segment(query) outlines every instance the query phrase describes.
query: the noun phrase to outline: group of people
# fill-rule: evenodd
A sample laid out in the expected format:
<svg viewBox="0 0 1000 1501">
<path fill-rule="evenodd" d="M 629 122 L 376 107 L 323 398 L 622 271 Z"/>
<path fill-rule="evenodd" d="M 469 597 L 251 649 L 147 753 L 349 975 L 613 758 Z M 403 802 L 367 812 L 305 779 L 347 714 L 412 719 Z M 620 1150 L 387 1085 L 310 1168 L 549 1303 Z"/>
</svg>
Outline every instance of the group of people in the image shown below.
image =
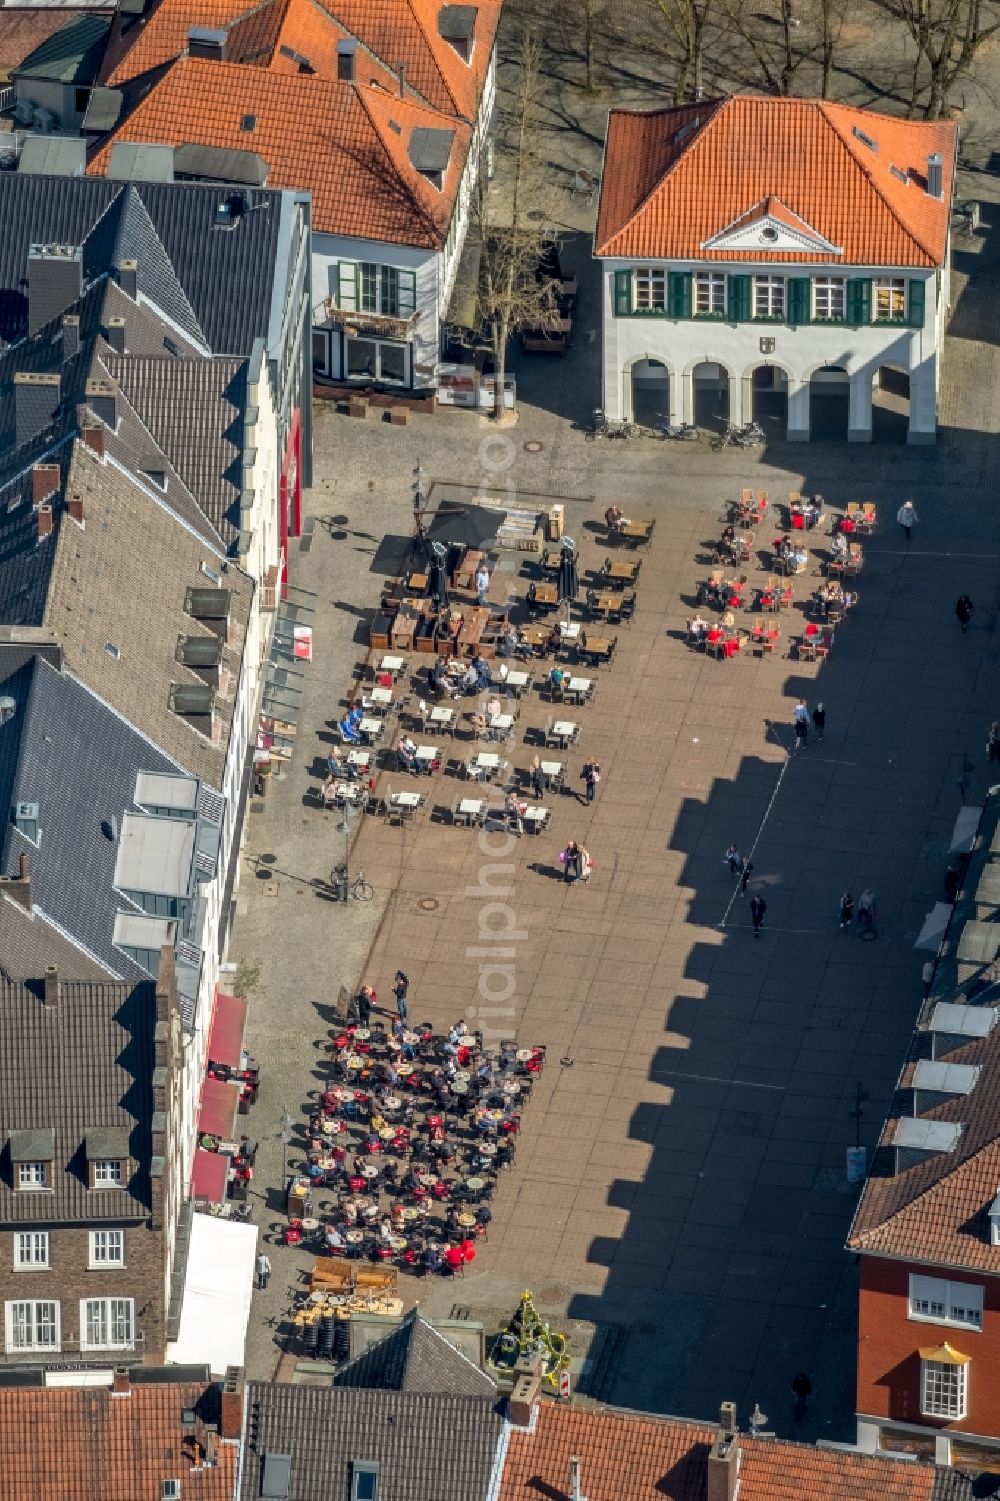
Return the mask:
<svg viewBox="0 0 1000 1501">
<path fill-rule="evenodd" d="M 819 740 L 823 740 L 825 734 L 826 712 L 822 702 L 817 703 L 811 714 L 804 699 L 799 699 L 793 711 L 794 748 L 797 752 L 807 746 L 810 720 Z"/>
<path fill-rule="evenodd" d="M 563 879 L 568 885 L 579 881 L 589 882 L 595 865 L 589 851 L 574 840 L 570 840 L 560 854 L 559 859 L 563 867 Z"/>
</svg>

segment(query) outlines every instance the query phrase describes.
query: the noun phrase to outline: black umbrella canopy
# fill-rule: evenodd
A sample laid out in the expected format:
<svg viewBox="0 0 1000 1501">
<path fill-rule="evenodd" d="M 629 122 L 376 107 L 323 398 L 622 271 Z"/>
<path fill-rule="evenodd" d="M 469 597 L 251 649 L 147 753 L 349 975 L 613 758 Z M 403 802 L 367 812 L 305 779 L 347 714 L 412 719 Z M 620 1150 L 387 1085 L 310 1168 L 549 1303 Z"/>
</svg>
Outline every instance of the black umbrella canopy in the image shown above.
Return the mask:
<svg viewBox="0 0 1000 1501">
<path fill-rule="evenodd" d="M 472 504 L 461 506 L 443 505 L 435 514 L 426 528 L 427 539 L 484 551 L 490 550 L 507 515 L 506 511 L 490 509 Z"/>
<path fill-rule="evenodd" d="M 565 549 L 560 558 L 558 573 L 558 592 L 560 600 L 574 600 L 579 592 L 578 568 L 575 554 Z"/>
</svg>

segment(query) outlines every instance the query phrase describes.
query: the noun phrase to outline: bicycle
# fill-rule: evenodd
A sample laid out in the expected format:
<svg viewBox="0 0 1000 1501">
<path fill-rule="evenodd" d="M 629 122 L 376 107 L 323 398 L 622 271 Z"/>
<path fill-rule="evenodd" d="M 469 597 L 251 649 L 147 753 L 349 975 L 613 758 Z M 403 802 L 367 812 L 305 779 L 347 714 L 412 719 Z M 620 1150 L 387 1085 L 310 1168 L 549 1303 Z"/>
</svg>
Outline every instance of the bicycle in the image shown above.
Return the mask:
<svg viewBox="0 0 1000 1501">
<path fill-rule="evenodd" d="M 660 438 L 686 441 L 699 441 L 701 437 L 701 430 L 695 425 L 684 422 L 677 424 L 664 423 L 659 425 L 657 430 Z"/>
<path fill-rule="evenodd" d="M 713 440 L 712 447 L 713 451 L 718 451 L 726 447 L 733 446 L 745 448 L 762 445 L 766 440 L 766 435 L 756 422 L 750 422 L 742 426 L 730 426 Z"/>
<path fill-rule="evenodd" d="M 330 876 L 329 885 L 339 892 L 342 888 L 345 893 L 344 899 L 351 899 L 365 901 L 371 901 L 374 896 L 374 887 L 366 880 L 364 869 L 359 869 L 352 882 L 349 878 L 346 866 L 341 865 L 334 868 Z"/>
<path fill-rule="evenodd" d="M 639 429 L 637 425 L 624 419 L 608 419 L 602 409 L 595 409 L 593 413 L 593 425 L 585 431 L 585 440 L 591 442 L 600 437 L 611 439 L 628 439 L 638 435 Z"/>
</svg>

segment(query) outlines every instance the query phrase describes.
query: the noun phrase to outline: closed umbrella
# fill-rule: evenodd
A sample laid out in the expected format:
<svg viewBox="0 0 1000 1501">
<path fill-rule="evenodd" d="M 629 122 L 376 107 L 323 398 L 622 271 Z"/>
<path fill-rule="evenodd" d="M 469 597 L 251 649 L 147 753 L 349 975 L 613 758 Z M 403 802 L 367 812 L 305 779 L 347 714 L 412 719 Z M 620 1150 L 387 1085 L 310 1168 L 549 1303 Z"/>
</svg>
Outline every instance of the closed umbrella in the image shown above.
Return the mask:
<svg viewBox="0 0 1000 1501">
<path fill-rule="evenodd" d="M 560 600 L 574 600 L 579 592 L 579 583 L 577 563 L 575 552 L 564 550 L 560 558 L 558 573 L 558 592 Z"/>
</svg>

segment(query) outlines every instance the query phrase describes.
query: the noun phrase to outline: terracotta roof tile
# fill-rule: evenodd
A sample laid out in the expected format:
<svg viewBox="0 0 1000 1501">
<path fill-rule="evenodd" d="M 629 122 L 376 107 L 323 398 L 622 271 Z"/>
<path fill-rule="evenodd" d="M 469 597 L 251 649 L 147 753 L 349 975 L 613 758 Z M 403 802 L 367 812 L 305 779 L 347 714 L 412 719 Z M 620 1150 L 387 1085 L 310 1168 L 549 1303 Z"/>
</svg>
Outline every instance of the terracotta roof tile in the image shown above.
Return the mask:
<svg viewBox="0 0 1000 1501">
<path fill-rule="evenodd" d="M 913 1114 L 912 1067 L 906 1067 L 848 1238 L 849 1248 L 939 1265 L 1000 1273 L 1000 1249 L 990 1243 L 988 1211 L 1000 1183 L 1000 1026 L 989 1035 L 948 1053 L 945 1062 L 980 1066 L 980 1074 L 969 1094 L 946 1099 L 938 1106 L 922 1110 L 920 1120 L 962 1123 L 963 1131 L 953 1152 L 941 1152 L 895 1172 L 895 1153 L 890 1141 L 899 1118 Z M 925 1033 L 917 1033 L 913 1051 L 927 1053 Z"/>
<path fill-rule="evenodd" d="M 251 60 L 261 46 L 268 49 L 284 15 L 285 0 L 263 0 L 262 4 L 248 5 L 247 0 L 161 0 L 140 25 L 121 36 L 116 24 L 104 63 L 104 83 L 116 87 L 174 59 L 186 52 L 189 31 L 193 27 L 232 29 L 230 35 L 231 61 Z"/>
<path fill-rule="evenodd" d="M 199 1382 L 133 1384 L 128 1396 L 112 1395 L 108 1388 L 0 1388 L 0 1492 L 7 1501 L 131 1501 L 137 1497 L 159 1499 L 163 1479 L 180 1479 L 183 1501 L 230 1501 L 234 1491 L 238 1448 L 235 1443 L 218 1443 L 216 1464 L 194 1468 L 183 1444 L 181 1411 L 213 1401 L 217 1413 L 217 1395 Z"/>
<path fill-rule="evenodd" d="M 548 1501 L 570 1496 L 570 1455 L 580 1457 L 580 1490 L 591 1501 L 703 1501 L 707 1492 L 707 1459 L 716 1431 L 706 1425 L 614 1411 L 577 1409 L 546 1404 L 540 1407 L 534 1431 L 511 1430 L 498 1501 Z M 892 1501 L 933 1501 L 937 1472 L 933 1466 L 816 1448 L 807 1445 L 740 1435 L 742 1454 L 740 1494 L 750 1501 Z"/>
<path fill-rule="evenodd" d="M 951 122 L 915 122 L 816 100 L 735 96 L 648 114 L 614 111 L 610 114 L 595 246 L 598 256 L 730 261 L 833 262 L 846 265 L 935 266 L 943 260 L 948 230 L 957 130 Z M 775 250 L 704 251 L 703 245 L 770 195 L 777 196 L 788 211 L 842 251 L 842 255 Z M 926 163 L 932 152 L 943 156 L 943 198 L 931 198 L 925 191 Z"/>
<path fill-rule="evenodd" d="M 313 199 L 313 226 L 318 231 L 430 248 L 444 244 L 471 135 L 470 126 L 375 88 L 198 59 L 183 59 L 172 66 L 91 162 L 90 173 L 105 173 L 114 141 L 193 144 L 254 151 L 268 164 L 267 187 L 309 189 Z M 410 132 L 421 127 L 454 129 L 455 138 L 442 192 L 437 191 L 408 161 Z M 241 123 L 248 113 L 256 117 L 254 129 L 245 133 Z"/>
</svg>

